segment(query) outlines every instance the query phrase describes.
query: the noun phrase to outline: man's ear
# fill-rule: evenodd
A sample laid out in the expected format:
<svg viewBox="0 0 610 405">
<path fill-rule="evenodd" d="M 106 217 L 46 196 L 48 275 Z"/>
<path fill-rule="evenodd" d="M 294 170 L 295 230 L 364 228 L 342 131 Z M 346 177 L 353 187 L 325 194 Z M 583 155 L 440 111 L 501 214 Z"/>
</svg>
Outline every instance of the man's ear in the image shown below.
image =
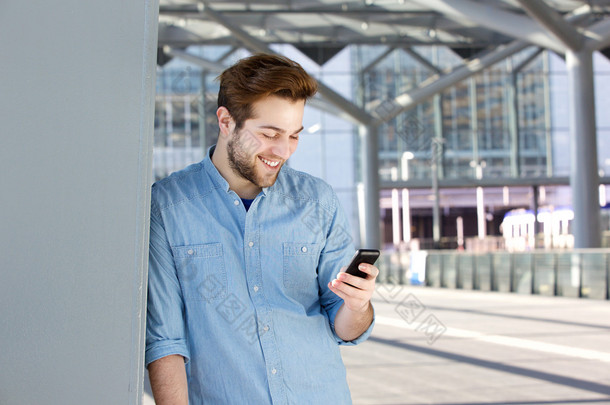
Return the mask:
<svg viewBox="0 0 610 405">
<path fill-rule="evenodd" d="M 216 115 L 217 115 L 220 132 L 221 135 L 226 136 L 230 135 L 234 131 L 235 123 L 230 113 L 226 107 L 222 106 L 217 109 Z"/>
</svg>

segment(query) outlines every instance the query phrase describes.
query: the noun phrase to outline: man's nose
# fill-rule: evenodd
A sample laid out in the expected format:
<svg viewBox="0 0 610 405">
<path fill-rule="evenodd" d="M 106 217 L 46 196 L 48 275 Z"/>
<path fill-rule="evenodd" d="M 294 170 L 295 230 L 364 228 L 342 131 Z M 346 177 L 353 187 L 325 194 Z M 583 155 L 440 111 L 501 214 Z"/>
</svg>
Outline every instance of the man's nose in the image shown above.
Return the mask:
<svg viewBox="0 0 610 405">
<path fill-rule="evenodd" d="M 285 160 L 289 158 L 292 153 L 290 145 L 290 137 L 280 137 L 274 145 L 272 152 L 279 157 Z"/>
</svg>

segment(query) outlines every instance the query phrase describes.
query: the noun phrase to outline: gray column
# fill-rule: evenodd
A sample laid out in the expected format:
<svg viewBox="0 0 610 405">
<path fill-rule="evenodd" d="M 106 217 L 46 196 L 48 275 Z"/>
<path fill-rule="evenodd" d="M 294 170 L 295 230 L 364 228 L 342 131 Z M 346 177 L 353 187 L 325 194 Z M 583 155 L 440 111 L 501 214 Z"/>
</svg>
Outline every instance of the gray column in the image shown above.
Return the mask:
<svg viewBox="0 0 610 405">
<path fill-rule="evenodd" d="M 442 236 L 442 221 L 440 213 L 440 199 L 439 178 L 444 177 L 444 150 L 443 145 L 444 141 L 443 132 L 443 127 L 442 96 L 440 92 L 433 97 L 434 109 L 434 128 L 435 134 L 432 140 L 431 159 L 432 185 L 434 198 L 433 207 L 433 239 L 435 248 L 440 248 L 440 240 Z"/>
<path fill-rule="evenodd" d="M 479 145 L 478 114 L 477 89 L 476 79 L 472 76 L 469 80 L 469 100 L 470 118 L 471 128 L 472 150 L 472 162 L 479 162 Z"/>
<path fill-rule="evenodd" d="M 539 202 L 540 198 L 539 187 L 538 185 L 534 185 L 532 188 L 532 210 L 535 218 L 534 225 L 534 234 L 537 239 L 537 237 L 540 231 L 540 224 L 537 219 L 538 218 L 539 208 Z"/>
<path fill-rule="evenodd" d="M 200 93 L 198 97 L 198 110 L 200 147 L 202 152 L 201 156 L 205 158 L 207 147 L 207 124 L 206 101 L 206 97 L 207 85 L 206 87 L 207 70 L 203 69 L 201 73 L 201 88 Z"/>
<path fill-rule="evenodd" d="M 362 174 L 364 186 L 364 196 L 365 234 L 362 243 L 363 247 L 380 249 L 381 245 L 380 229 L 379 180 L 378 167 L 379 169 L 378 156 L 378 128 L 372 125 L 367 126 L 359 125 L 359 132 L 361 141 L 362 157 Z"/>
<path fill-rule="evenodd" d="M 544 51 L 543 62 L 543 75 L 544 109 L 544 119 L 545 125 L 544 129 L 545 133 L 546 164 L 546 177 L 553 177 L 553 153 L 552 132 L 551 109 L 550 80 L 549 55 L 549 51 Z"/>
<path fill-rule="evenodd" d="M 574 51 L 566 51 L 566 62 L 568 70 L 570 105 L 571 168 L 570 179 L 574 212 L 573 233 L 575 241 L 575 248 L 596 248 L 601 247 L 599 195 L 599 177 L 597 159 L 595 112 L 592 51 L 588 50 Z"/>
<path fill-rule="evenodd" d="M 440 151 L 442 147 L 441 140 L 435 137 L 436 138 L 432 138 L 431 147 L 431 180 L 434 199 L 433 206 L 433 236 L 434 248 L 436 249 L 440 248 L 441 229 L 440 210 L 440 194 L 438 181 L 439 173 L 438 167 L 441 153 Z"/>
<path fill-rule="evenodd" d="M 519 144 L 520 140 L 519 131 L 519 121 L 518 98 L 518 71 L 511 67 L 510 80 L 508 87 L 508 123 L 511 141 L 510 148 L 510 175 L 513 177 L 518 178 L 520 173 L 520 164 L 519 153 L 520 149 Z M 509 64 L 512 64 L 509 59 Z"/>
<path fill-rule="evenodd" d="M 158 3 L 152 0 L 85 2 L 79 0 L 47 1 L 2 0 L 0 8 L 0 53 L 3 57 L 0 78 L 0 109 L 2 116 L 0 219 L 0 404 L 5 405 L 38 404 L 138 404 L 142 401 L 149 216 L 157 41 Z"/>
</svg>

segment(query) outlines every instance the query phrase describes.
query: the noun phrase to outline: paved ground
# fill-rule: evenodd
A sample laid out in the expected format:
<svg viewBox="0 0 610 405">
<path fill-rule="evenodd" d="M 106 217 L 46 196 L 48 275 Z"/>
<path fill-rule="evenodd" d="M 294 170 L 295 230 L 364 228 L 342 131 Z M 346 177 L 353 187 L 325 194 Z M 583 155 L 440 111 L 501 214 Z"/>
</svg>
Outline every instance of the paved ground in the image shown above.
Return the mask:
<svg viewBox="0 0 610 405">
<path fill-rule="evenodd" d="M 610 302 L 604 301 L 414 287 L 380 285 L 375 296 L 377 324 L 370 340 L 358 346 L 342 348 L 354 404 L 372 404 L 383 405 L 398 404 L 478 405 L 514 404 L 610 404 Z M 154 404 L 148 396 L 143 404 Z"/>
</svg>

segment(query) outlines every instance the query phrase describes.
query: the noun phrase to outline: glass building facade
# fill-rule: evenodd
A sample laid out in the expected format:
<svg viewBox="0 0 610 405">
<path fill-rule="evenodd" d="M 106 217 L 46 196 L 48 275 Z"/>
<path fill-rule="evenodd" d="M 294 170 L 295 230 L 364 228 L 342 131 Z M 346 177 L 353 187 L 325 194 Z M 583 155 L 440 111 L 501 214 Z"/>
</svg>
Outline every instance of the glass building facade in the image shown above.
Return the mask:
<svg viewBox="0 0 610 405">
<path fill-rule="evenodd" d="M 460 82 L 385 123 L 379 129 L 379 174 L 383 187 L 381 191 L 382 244 L 388 248 L 401 248 L 412 239 L 425 248 L 432 238 L 432 166 L 436 162 L 439 181 L 452 184 L 439 189 L 443 246 L 453 248 L 459 245 L 460 237 L 474 239 L 482 230 L 489 240 L 500 237 L 505 214 L 520 209 L 542 211 L 570 207 L 570 187 L 552 180 L 569 176 L 569 153 L 567 75 L 564 61 L 554 54 L 529 48 Z M 422 47 L 389 50 L 382 46 L 348 46 L 320 67 L 290 45 L 275 46 L 278 52 L 296 60 L 310 73 L 347 99 L 371 112 L 379 101 L 393 99 L 464 63 L 458 54 L 446 47 Z M 154 175 L 157 179 L 202 159 L 205 149 L 215 143 L 218 131 L 216 117 L 217 73 L 174 59 L 158 69 L 155 124 Z M 297 151 L 290 160 L 289 165 L 324 179 L 333 186 L 352 221 L 354 238 L 358 245 L 360 219 L 359 212 L 358 186 L 362 178 L 357 127 L 330 112 L 307 105 L 304 119 L 304 131 Z M 595 54 L 596 103 L 598 124 L 598 160 L 601 177 L 610 173 L 610 118 L 604 112 L 610 104 L 610 63 L 601 55 Z M 202 46 L 189 48 L 189 53 L 211 60 L 221 60 L 226 67 L 249 53 L 224 47 Z M 478 192 L 472 184 L 481 179 L 493 179 L 513 186 L 486 187 L 480 194 L 484 212 L 477 210 Z M 393 183 L 400 191 L 407 185 L 408 201 L 403 192 L 398 200 L 398 217 Z M 608 231 L 608 217 L 604 210 L 602 230 Z M 606 190 L 603 185 L 600 189 L 600 206 Z M 535 231 L 541 234 L 545 231 L 541 223 Z M 527 183 L 519 185 L 519 179 L 528 179 Z M 408 214 L 408 229 L 403 227 Z M 397 232 L 397 217 L 401 227 Z"/>
<path fill-rule="evenodd" d="M 528 50 L 455 85 L 429 100 L 398 116 L 381 128 L 380 139 L 381 178 L 387 180 L 400 179 L 405 161 L 403 154 L 410 151 L 408 174 L 411 179 L 429 179 L 433 138 L 442 139 L 439 174 L 441 178 L 469 178 L 477 176 L 476 164 L 483 162 L 482 175 L 486 177 L 552 176 L 551 154 L 547 152 L 551 144 L 551 130 L 549 96 L 548 54 Z M 364 75 L 362 82 L 364 104 L 380 99 L 392 99 L 418 86 L 437 73 L 401 49 L 393 52 Z M 412 50 L 443 72 L 462 63 L 461 58 L 449 49 L 440 47 L 418 48 Z M 384 49 L 359 47 L 355 51 L 361 66 L 366 66 Z M 524 61 L 528 63 L 517 71 L 513 69 Z"/>
</svg>

